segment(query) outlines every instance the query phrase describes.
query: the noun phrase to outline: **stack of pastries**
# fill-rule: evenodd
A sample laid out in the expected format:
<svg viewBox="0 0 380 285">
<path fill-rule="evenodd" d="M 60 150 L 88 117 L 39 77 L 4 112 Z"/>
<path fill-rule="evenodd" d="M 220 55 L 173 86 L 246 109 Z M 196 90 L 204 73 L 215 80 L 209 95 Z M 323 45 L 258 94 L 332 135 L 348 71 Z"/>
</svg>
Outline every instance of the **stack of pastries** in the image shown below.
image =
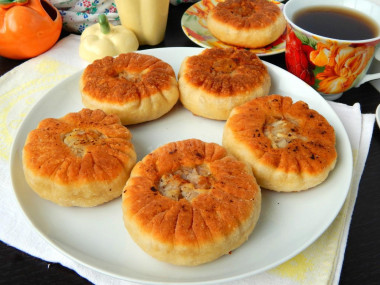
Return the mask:
<svg viewBox="0 0 380 285">
<path fill-rule="evenodd" d="M 267 0 L 227 0 L 217 4 L 217 6 L 209 11 L 207 18 L 207 28 L 217 39 L 230 45 L 247 48 L 261 48 L 273 42 L 284 33 L 286 26 L 286 21 L 282 12 L 278 6 L 272 2 Z"/>
<path fill-rule="evenodd" d="M 91 64 L 83 71 L 80 88 L 85 109 L 58 119 L 45 119 L 28 135 L 23 151 L 23 163 L 26 180 L 32 189 L 43 198 L 63 206 L 96 206 L 122 196 L 123 223 L 134 241 L 147 253 L 160 260 L 174 264 L 192 266 L 212 261 L 236 249 L 248 239 L 259 219 L 261 208 L 261 187 L 271 190 L 285 192 L 306 190 L 323 182 L 334 167 L 337 158 L 334 130 L 324 117 L 301 101 L 293 103 L 291 98 L 278 95 L 270 95 L 271 77 L 266 67 L 256 55 L 246 50 L 212 48 L 185 58 L 180 69 L 178 82 L 171 66 L 156 57 L 134 53 L 123 54 L 115 58 L 106 57 Z M 178 101 L 195 115 L 214 120 L 226 120 L 223 136 L 223 146 L 193 138 L 168 143 L 154 150 L 137 163 L 131 132 L 125 125 L 155 120 L 169 112 Z"/>
</svg>

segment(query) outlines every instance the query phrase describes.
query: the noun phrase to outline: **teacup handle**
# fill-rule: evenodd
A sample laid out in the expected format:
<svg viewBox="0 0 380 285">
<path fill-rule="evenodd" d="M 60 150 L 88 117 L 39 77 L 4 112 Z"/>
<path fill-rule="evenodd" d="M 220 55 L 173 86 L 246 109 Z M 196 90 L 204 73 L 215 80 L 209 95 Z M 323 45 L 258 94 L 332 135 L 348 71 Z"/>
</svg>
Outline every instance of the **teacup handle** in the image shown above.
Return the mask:
<svg viewBox="0 0 380 285">
<path fill-rule="evenodd" d="M 362 79 L 356 86 L 357 87 L 358 87 L 364 83 L 372 80 L 379 79 L 380 79 L 380 73 L 375 73 L 373 74 L 366 74 Z M 378 61 L 380 61 L 380 45 L 378 45 L 377 49 L 376 47 L 375 55 L 374 59 Z M 380 63 L 376 63 L 376 64 L 380 64 Z"/>
</svg>

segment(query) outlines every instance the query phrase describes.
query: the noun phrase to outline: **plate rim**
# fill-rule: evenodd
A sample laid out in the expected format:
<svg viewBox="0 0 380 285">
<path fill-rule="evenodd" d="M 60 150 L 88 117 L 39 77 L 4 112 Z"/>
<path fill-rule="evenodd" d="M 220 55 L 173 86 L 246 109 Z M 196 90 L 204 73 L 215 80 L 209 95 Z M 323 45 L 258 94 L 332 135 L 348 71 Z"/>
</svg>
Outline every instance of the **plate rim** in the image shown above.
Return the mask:
<svg viewBox="0 0 380 285">
<path fill-rule="evenodd" d="M 376 117 L 376 119 L 379 129 L 380 127 L 380 104 L 379 104 L 376 109 L 375 113 Z"/>
<path fill-rule="evenodd" d="M 84 266 L 109 276 L 124 280 L 146 284 L 159 284 L 163 281 L 152 281 L 148 279 L 144 280 L 126 276 L 119 275 L 90 264 L 70 254 L 63 249 L 50 237 L 37 226 L 34 223 L 24 208 L 17 191 L 14 186 L 14 173 L 12 165 L 16 155 L 16 148 L 19 137 L 23 135 L 21 132 L 36 108 L 46 100 L 48 96 L 51 96 L 52 91 L 83 72 L 83 68 L 63 80 L 49 90 L 38 100 L 34 104 L 26 115 L 19 127 L 12 143 L 9 162 L 12 186 L 13 193 L 17 201 L 18 206 L 29 223 L 47 243 L 65 256 L 75 261 Z M 161 284 L 213 284 L 217 282 L 226 282 L 249 277 L 261 273 L 277 266 L 297 255 L 314 242 L 324 233 L 336 218 L 347 198 L 352 178 L 353 162 L 352 150 L 347 133 L 339 117 L 330 105 L 321 97 L 320 101 L 325 103 L 325 107 L 329 109 L 328 112 L 334 115 L 336 121 L 334 123 L 339 125 L 341 131 L 343 131 L 340 135 L 344 136 L 343 140 L 347 143 L 350 150 L 348 159 L 350 160 L 349 171 L 350 176 L 347 183 L 347 187 L 345 197 L 337 207 L 336 212 L 326 224 L 319 234 L 310 239 L 301 247 L 298 250 L 259 270 L 244 273 L 224 278 L 202 281 L 166 281 Z M 160 50 L 195 50 L 200 51 L 204 49 L 199 47 L 171 47 L 167 48 L 156 48 L 137 51 L 143 53 Z M 293 77 L 301 83 L 307 85 L 307 84 L 285 70 L 271 63 L 264 61 L 263 62 L 272 68 L 280 70 L 280 72 L 284 72 Z M 316 95 L 320 96 L 315 90 Z"/>
</svg>

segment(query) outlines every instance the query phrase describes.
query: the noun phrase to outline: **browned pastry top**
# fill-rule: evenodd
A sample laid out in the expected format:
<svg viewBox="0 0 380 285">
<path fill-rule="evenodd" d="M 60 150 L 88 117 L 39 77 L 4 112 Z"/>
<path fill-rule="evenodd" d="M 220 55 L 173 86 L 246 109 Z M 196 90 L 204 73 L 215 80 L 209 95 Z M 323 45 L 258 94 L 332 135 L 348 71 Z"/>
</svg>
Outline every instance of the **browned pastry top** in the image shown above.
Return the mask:
<svg viewBox="0 0 380 285">
<path fill-rule="evenodd" d="M 277 6 L 277 5 L 267 0 L 226 0 L 226 1 L 219 3 L 212 11 L 213 16 L 215 19 L 241 30 L 254 28 L 257 29 L 264 28 L 271 25 L 281 14 L 281 10 Z"/>
<path fill-rule="evenodd" d="M 82 76 L 82 92 L 100 101 L 105 101 L 109 103 L 123 104 L 127 102 L 139 100 L 169 89 L 172 87 L 173 77 L 175 80 L 175 74 L 173 68 L 167 63 L 153 56 L 135 53 L 122 54 L 115 58 L 109 56 L 95 61 L 86 67 Z"/>
<path fill-rule="evenodd" d="M 24 149 L 24 162 L 28 168 L 40 176 L 49 178 L 54 181 L 62 184 L 73 183 L 87 183 L 93 181 L 110 181 L 124 171 L 129 174 L 129 170 L 124 168 L 135 154 L 131 141 L 131 134 L 127 128 L 120 124 L 119 118 L 115 115 L 106 115 L 102 110 L 95 110 L 83 109 L 79 112 L 75 113 L 70 113 L 59 119 L 50 118 L 42 120 L 36 129 L 29 133 Z"/>
<path fill-rule="evenodd" d="M 224 148 L 214 143 L 207 143 L 194 139 L 170 143 L 148 155 L 135 166 L 123 194 L 124 209 L 128 212 L 128 216 L 133 218 L 145 233 L 149 233 L 155 239 L 165 243 L 172 243 L 176 245 L 196 246 L 219 241 L 232 232 L 236 231 L 254 215 L 254 204 L 257 197 L 261 202 L 260 189 L 252 175 L 248 172 L 245 164 L 228 155 Z"/>
<path fill-rule="evenodd" d="M 311 174 L 321 172 L 327 165 L 331 165 L 337 159 L 337 154 L 335 146 L 335 133 L 333 128 L 324 117 L 314 110 L 310 109 L 306 103 L 302 101 L 293 102 L 291 98 L 278 95 L 271 95 L 255 99 L 241 106 L 235 108 L 228 121 L 228 126 L 234 133 L 235 137 L 251 150 L 259 158 L 261 162 L 267 165 L 286 172 L 290 172 L 299 173 L 303 172 Z"/>
<path fill-rule="evenodd" d="M 230 48 L 226 49 L 218 48 L 206 49 L 198 55 L 187 58 L 185 67 L 186 71 L 184 75 L 187 82 L 197 88 L 201 88 L 209 92 L 214 96 L 227 97 L 236 94 L 241 94 L 261 86 L 265 80 L 269 75 L 266 67 L 257 55 L 247 50 Z"/>
</svg>

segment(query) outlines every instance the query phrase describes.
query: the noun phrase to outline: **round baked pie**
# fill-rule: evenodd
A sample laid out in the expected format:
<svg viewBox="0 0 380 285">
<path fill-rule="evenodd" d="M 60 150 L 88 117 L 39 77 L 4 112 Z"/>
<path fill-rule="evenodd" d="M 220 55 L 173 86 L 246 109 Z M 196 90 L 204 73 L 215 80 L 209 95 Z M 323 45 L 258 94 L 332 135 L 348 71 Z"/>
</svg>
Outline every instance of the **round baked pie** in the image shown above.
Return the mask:
<svg viewBox="0 0 380 285">
<path fill-rule="evenodd" d="M 219 120 L 226 120 L 234 107 L 242 104 L 254 98 L 263 96 L 268 94 L 271 86 L 271 79 L 266 67 L 262 61 L 253 53 L 247 50 L 229 48 L 225 49 L 218 48 L 204 49 L 200 54 L 185 58 L 182 63 L 178 74 L 179 80 L 180 96 L 180 100 L 183 105 L 194 114 L 202 117 Z"/>
<path fill-rule="evenodd" d="M 82 97 L 82 101 L 85 107 L 92 109 L 100 109 L 109 114 L 116 114 L 124 125 L 135 124 L 153 120 L 158 118 L 169 112 L 178 100 L 179 96 L 178 84 L 176 78 L 173 68 L 167 63 L 153 56 L 131 52 L 132 53 L 121 54 L 117 57 L 106 57 L 95 61 L 86 67 L 81 77 L 80 86 Z"/>
<path fill-rule="evenodd" d="M 231 45 L 249 48 L 256 48 L 263 47 L 273 42 L 282 35 L 286 27 L 286 20 L 278 6 L 270 1 L 266 0 L 227 0 L 217 4 L 217 6 L 210 11 L 207 18 L 207 28 L 216 38 Z"/>
<path fill-rule="evenodd" d="M 267 189 L 286 192 L 306 190 L 323 182 L 334 167 L 337 159 L 337 154 L 335 144 L 335 133 L 333 128 L 323 116 L 316 111 L 309 108 L 305 102 L 301 101 L 293 102 L 291 98 L 278 95 L 271 95 L 255 99 L 234 109 L 226 123 L 223 134 L 223 146 L 236 157 L 250 165 L 259 185 Z"/>
<path fill-rule="evenodd" d="M 247 240 L 254 228 L 259 217 L 261 206 L 261 190 L 247 165 L 228 155 L 223 147 L 214 143 L 206 143 L 196 139 L 183 140 L 185 141 L 172 142 L 158 148 L 142 159 L 133 169 L 122 195 L 122 207 L 125 226 L 133 240 L 146 252 L 159 260 L 178 265 L 192 266 L 212 261 L 238 247 Z"/>
<path fill-rule="evenodd" d="M 59 119 L 49 118 L 42 120 L 37 127 L 28 134 L 23 151 L 23 165 L 25 178 L 30 187 L 40 196 L 62 206 L 93 207 L 112 200 L 120 196 L 133 166 L 136 162 L 136 155 L 131 140 L 131 132 L 121 124 L 119 118 L 115 115 L 108 115 L 99 110 L 84 109 L 76 113 L 70 113 Z"/>
</svg>

